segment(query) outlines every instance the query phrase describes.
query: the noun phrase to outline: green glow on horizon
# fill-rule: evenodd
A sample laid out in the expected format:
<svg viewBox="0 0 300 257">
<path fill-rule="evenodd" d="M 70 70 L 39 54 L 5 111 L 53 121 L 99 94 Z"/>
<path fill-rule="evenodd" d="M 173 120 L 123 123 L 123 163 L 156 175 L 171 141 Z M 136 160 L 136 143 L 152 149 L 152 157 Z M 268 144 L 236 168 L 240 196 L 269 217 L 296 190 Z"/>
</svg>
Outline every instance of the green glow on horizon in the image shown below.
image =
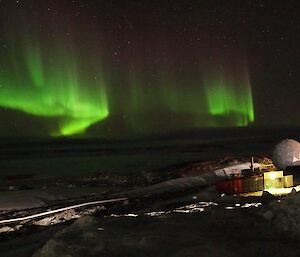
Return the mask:
<svg viewBox="0 0 300 257">
<path fill-rule="evenodd" d="M 101 72 L 97 72 L 97 79 L 94 72 L 89 70 L 84 72 L 81 71 L 82 67 L 74 54 L 70 45 L 66 46 L 62 44 L 52 44 L 52 48 L 42 49 L 39 46 L 38 41 L 24 40 L 23 48 L 12 47 L 7 58 L 6 63 L 0 61 L 0 67 L 4 68 L 6 72 L 0 75 L 0 106 L 16 110 L 22 111 L 29 114 L 45 117 L 53 117 L 57 119 L 58 127 L 50 130 L 49 134 L 53 136 L 67 136 L 83 132 L 91 125 L 106 118 L 109 114 L 109 110 L 106 91 L 107 86 Z"/>
<path fill-rule="evenodd" d="M 232 120 L 234 126 L 246 126 L 250 123 L 254 121 L 254 110 L 252 94 L 250 82 L 248 76 L 244 76 L 243 80 L 237 81 L 231 81 L 224 76 L 214 76 L 214 78 L 209 80 L 205 83 L 206 94 L 207 98 L 209 111 L 212 115 L 229 116 L 233 116 Z"/>
<path fill-rule="evenodd" d="M 191 77 L 180 77 L 166 67 L 162 67 L 159 71 L 154 79 L 142 70 L 132 69 L 131 75 L 128 80 L 128 87 L 127 96 L 122 99 L 122 111 L 126 118 L 123 123 L 135 131 L 144 131 L 148 132 L 162 129 L 175 130 L 194 128 L 225 127 L 237 127 L 246 126 L 254 121 L 254 110 L 250 80 L 248 74 L 242 68 L 236 69 L 234 74 L 228 67 L 229 72 L 222 74 L 212 73 L 207 72 L 210 76 L 199 76 L 197 80 Z"/>
</svg>

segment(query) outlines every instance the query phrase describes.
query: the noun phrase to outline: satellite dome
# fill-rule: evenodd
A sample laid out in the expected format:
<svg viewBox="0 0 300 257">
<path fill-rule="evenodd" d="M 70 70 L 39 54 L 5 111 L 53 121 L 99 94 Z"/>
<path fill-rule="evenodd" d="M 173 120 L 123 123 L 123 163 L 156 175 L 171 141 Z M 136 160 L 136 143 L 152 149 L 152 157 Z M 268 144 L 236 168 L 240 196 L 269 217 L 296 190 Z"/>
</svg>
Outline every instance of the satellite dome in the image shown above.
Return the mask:
<svg viewBox="0 0 300 257">
<path fill-rule="evenodd" d="M 285 139 L 276 145 L 273 153 L 273 157 L 272 159 L 276 167 L 280 169 L 284 169 L 289 166 L 295 166 L 300 165 L 300 143 L 295 140 L 291 139 Z"/>
</svg>

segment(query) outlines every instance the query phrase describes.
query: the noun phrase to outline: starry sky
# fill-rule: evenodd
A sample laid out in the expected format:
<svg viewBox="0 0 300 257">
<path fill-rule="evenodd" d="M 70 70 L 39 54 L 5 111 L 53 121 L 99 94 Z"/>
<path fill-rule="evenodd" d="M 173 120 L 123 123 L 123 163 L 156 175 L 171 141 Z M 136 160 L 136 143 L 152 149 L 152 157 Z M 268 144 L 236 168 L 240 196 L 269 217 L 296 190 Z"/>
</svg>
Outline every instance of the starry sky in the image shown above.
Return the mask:
<svg viewBox="0 0 300 257">
<path fill-rule="evenodd" d="M 1 0 L 0 5 L 0 112 L 1 121 L 0 135 L 5 137 L 26 136 L 66 136 L 81 135 L 102 137 L 134 133 L 152 133 L 204 128 L 282 126 L 300 126 L 300 119 L 298 114 L 300 94 L 300 55 L 299 51 L 300 39 L 300 5 L 299 1 L 255 0 L 181 1 L 73 0 Z"/>
</svg>

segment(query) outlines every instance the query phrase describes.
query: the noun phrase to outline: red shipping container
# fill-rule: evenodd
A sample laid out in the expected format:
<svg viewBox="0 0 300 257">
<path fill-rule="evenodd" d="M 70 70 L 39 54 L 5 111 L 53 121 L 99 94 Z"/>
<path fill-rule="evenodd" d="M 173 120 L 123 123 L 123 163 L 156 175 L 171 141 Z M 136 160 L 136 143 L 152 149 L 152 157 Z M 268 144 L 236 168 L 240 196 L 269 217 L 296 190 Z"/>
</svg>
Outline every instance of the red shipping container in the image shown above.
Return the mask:
<svg viewBox="0 0 300 257">
<path fill-rule="evenodd" d="M 216 183 L 216 190 L 221 193 L 230 194 L 236 194 L 243 193 L 243 179 L 241 178 L 236 178 L 238 179 L 228 180 L 223 180 Z"/>
<path fill-rule="evenodd" d="M 232 180 L 233 193 L 236 194 L 237 194 L 243 193 L 243 180 L 242 178 L 239 178 Z"/>
<path fill-rule="evenodd" d="M 225 193 L 228 194 L 232 194 L 234 193 L 233 180 L 228 180 L 227 182 L 226 180 L 225 187 Z"/>
<path fill-rule="evenodd" d="M 227 181 L 223 180 L 222 181 L 218 181 L 216 184 L 216 190 L 221 193 L 225 193 L 225 185 Z"/>
</svg>

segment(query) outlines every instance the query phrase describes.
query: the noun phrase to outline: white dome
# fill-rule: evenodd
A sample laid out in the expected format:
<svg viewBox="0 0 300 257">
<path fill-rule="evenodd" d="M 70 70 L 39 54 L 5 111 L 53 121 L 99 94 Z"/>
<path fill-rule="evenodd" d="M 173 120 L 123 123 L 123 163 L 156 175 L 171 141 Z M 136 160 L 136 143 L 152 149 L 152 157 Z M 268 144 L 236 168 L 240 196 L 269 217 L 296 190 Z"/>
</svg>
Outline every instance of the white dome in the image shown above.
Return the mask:
<svg viewBox="0 0 300 257">
<path fill-rule="evenodd" d="M 300 165 L 300 143 L 295 140 L 291 139 L 287 139 L 282 141 L 276 145 L 273 154 L 273 161 L 276 167 L 280 169 L 284 169 L 289 166 L 295 166 Z"/>
</svg>

